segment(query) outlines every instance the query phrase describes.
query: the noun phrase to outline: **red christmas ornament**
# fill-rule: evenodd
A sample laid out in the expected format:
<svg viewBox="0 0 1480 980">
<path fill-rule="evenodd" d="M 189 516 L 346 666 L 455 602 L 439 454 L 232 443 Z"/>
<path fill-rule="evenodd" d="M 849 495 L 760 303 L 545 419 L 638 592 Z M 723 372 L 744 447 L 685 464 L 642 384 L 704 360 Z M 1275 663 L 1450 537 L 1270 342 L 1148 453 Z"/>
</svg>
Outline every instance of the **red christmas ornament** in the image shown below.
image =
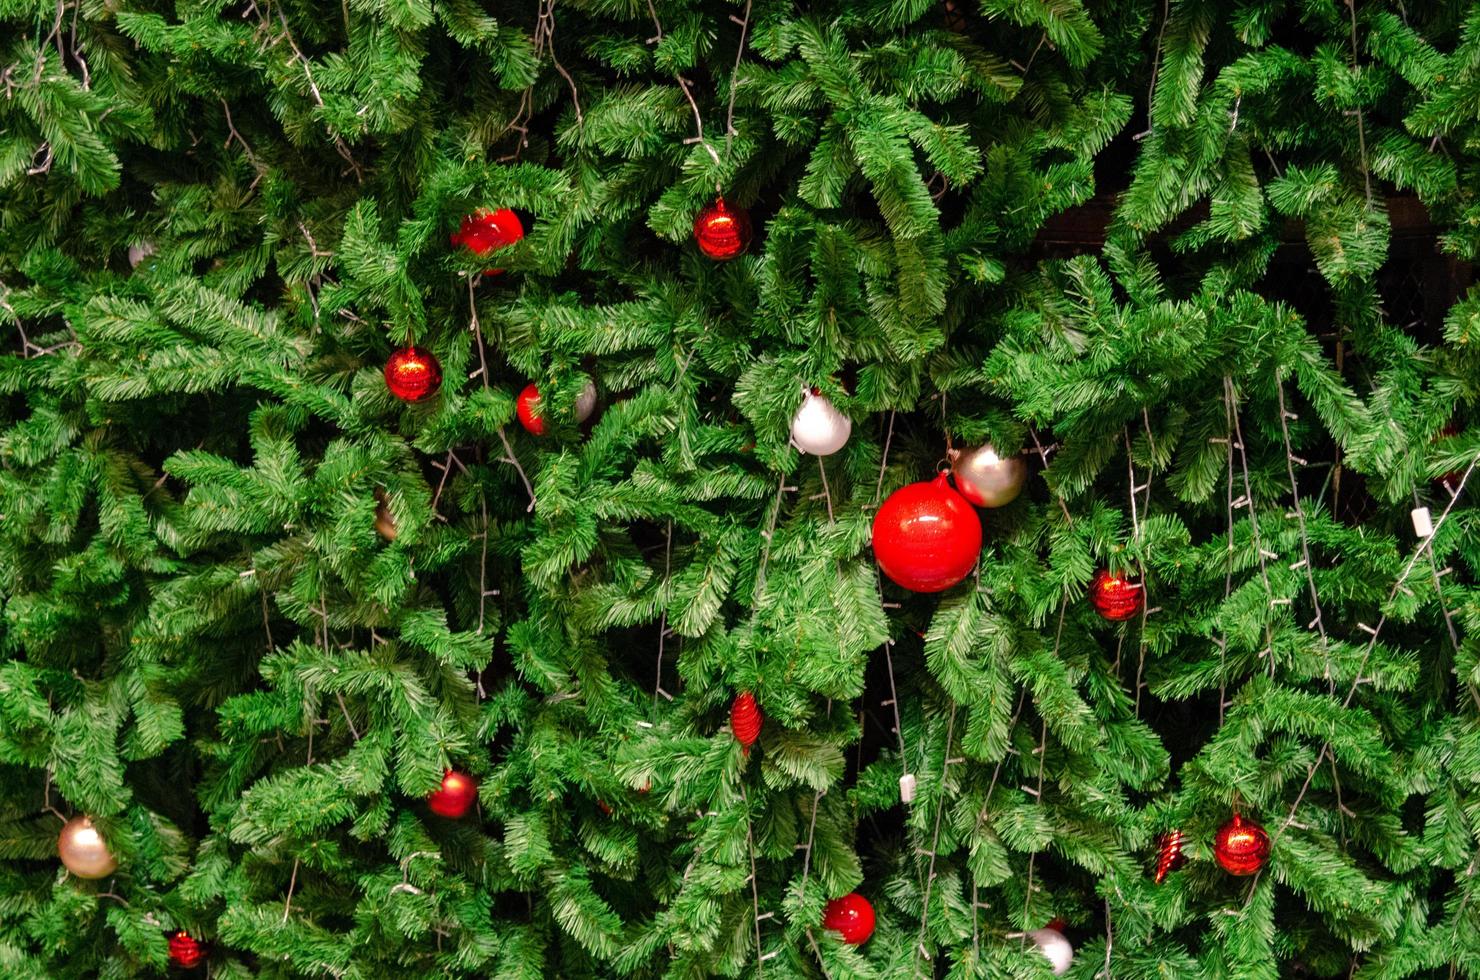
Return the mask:
<svg viewBox="0 0 1480 980">
<path fill-rule="evenodd" d="M 1180 829 L 1172 829 L 1159 836 L 1157 843 L 1157 859 L 1154 880 L 1157 885 L 1161 884 L 1170 873 L 1182 867 L 1185 862 L 1183 851 L 1185 837 Z"/>
<path fill-rule="evenodd" d="M 940 473 L 934 480 L 909 484 L 892 493 L 877 512 L 872 525 L 873 550 L 880 567 L 888 578 L 907 589 L 917 592 L 939 592 L 960 582 L 975 569 L 982 546 L 982 528 L 978 514 L 965 498 L 949 485 L 946 473 Z"/>
<path fill-rule="evenodd" d="M 460 818 L 471 808 L 477 798 L 477 782 L 472 776 L 452 770 L 446 770 L 440 788 L 428 794 L 427 803 L 432 812 L 444 817 L 453 818 Z"/>
<path fill-rule="evenodd" d="M 874 931 L 876 919 L 872 906 L 865 898 L 855 892 L 830 900 L 824 910 L 823 928 L 839 933 L 844 942 L 853 945 L 860 945 L 868 940 Z"/>
<path fill-rule="evenodd" d="M 751 239 L 751 225 L 747 212 L 743 209 L 727 205 L 722 197 L 717 197 L 714 203 L 703 209 L 695 219 L 693 227 L 694 238 L 701 252 L 712 260 L 723 261 L 733 259 L 745 251 Z"/>
<path fill-rule="evenodd" d="M 387 385 L 392 395 L 401 400 L 409 402 L 419 402 L 436 394 L 442 382 L 442 373 L 439 361 L 430 351 L 418 346 L 407 346 L 394 351 L 385 365 L 384 374 Z"/>
<path fill-rule="evenodd" d="M 1235 876 L 1247 876 L 1255 874 L 1262 868 L 1270 853 L 1271 845 L 1269 835 L 1258 823 L 1235 813 L 1231 820 L 1222 825 L 1215 834 L 1213 846 L 1215 858 L 1226 871 Z"/>
<path fill-rule="evenodd" d="M 1090 586 L 1089 596 L 1091 603 L 1100 616 L 1109 621 L 1117 622 L 1129 620 L 1140 614 L 1144 605 L 1145 596 L 1142 584 L 1122 575 L 1114 574 L 1102 568 L 1097 573 Z"/>
<path fill-rule="evenodd" d="M 539 413 L 540 394 L 535 383 L 530 383 L 521 391 L 516 400 L 516 412 L 519 420 L 525 429 L 536 436 L 543 435 L 545 431 L 545 424 Z"/>
<path fill-rule="evenodd" d="M 453 245 L 462 247 L 476 255 L 480 256 L 514 243 L 523 238 L 525 233 L 522 223 L 514 211 L 507 209 L 480 210 L 464 218 L 458 231 L 449 237 Z M 502 268 L 485 269 L 485 274 L 493 275 L 502 273 Z"/>
<path fill-rule="evenodd" d="M 731 710 L 731 729 L 736 739 L 742 746 L 746 755 L 759 736 L 763 722 L 763 716 L 751 692 L 744 692 L 734 700 Z"/>
<path fill-rule="evenodd" d="M 168 955 L 171 962 L 180 967 L 187 969 L 191 969 L 197 966 L 205 960 L 206 954 L 204 945 L 184 931 L 177 931 L 168 938 Z"/>
</svg>

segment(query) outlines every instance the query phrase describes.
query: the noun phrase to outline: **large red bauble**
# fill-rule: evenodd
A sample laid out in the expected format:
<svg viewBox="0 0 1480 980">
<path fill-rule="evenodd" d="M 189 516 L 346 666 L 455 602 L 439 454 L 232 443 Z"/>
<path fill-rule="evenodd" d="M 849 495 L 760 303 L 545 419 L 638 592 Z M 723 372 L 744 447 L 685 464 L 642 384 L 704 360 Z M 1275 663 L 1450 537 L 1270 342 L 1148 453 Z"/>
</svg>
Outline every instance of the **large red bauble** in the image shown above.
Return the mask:
<svg viewBox="0 0 1480 980">
<path fill-rule="evenodd" d="M 429 808 L 438 815 L 451 818 L 460 818 L 471 808 L 477 798 L 477 782 L 469 775 L 452 770 L 446 770 L 440 788 L 429 794 L 427 800 Z"/>
<path fill-rule="evenodd" d="M 1235 813 L 1231 820 L 1222 825 L 1215 834 L 1213 848 L 1216 860 L 1229 873 L 1236 876 L 1247 876 L 1255 874 L 1262 868 L 1270 853 L 1271 845 L 1269 835 L 1258 823 Z"/>
<path fill-rule="evenodd" d="M 177 931 L 168 938 L 168 955 L 171 962 L 180 967 L 187 969 L 192 969 L 204 961 L 206 957 L 205 949 L 201 943 L 184 931 Z"/>
<path fill-rule="evenodd" d="M 869 939 L 875 928 L 875 914 L 870 903 L 856 892 L 829 901 L 824 911 L 823 928 L 840 933 L 843 942 L 853 945 L 860 945 Z"/>
<path fill-rule="evenodd" d="M 745 692 L 736 697 L 731 707 L 731 729 L 736 739 L 747 753 L 758 738 L 763 724 L 763 717 L 752 693 Z"/>
<path fill-rule="evenodd" d="M 694 238 L 701 252 L 709 258 L 721 261 L 733 259 L 745 251 L 751 239 L 751 224 L 746 210 L 726 204 L 722 197 L 717 197 L 714 203 L 703 209 L 695 219 L 693 227 Z"/>
<path fill-rule="evenodd" d="M 537 387 L 534 383 L 530 383 L 521 391 L 516 400 L 516 412 L 519 420 L 525 429 L 535 435 L 543 435 L 545 431 L 545 424 L 539 413 L 540 394 Z"/>
<path fill-rule="evenodd" d="M 982 546 L 981 519 L 965 498 L 950 486 L 946 474 L 941 472 L 934 480 L 909 484 L 893 492 L 878 510 L 872 525 L 873 548 L 878 564 L 888 578 L 907 589 L 918 592 L 938 592 L 957 584 L 975 569 Z"/>
<path fill-rule="evenodd" d="M 1109 621 L 1117 622 L 1129 620 L 1140 614 L 1144 606 L 1145 592 L 1142 584 L 1122 575 L 1101 568 L 1091 583 L 1089 595 L 1091 603 L 1099 615 Z"/>
<path fill-rule="evenodd" d="M 384 374 L 387 385 L 393 396 L 406 402 L 416 402 L 424 400 L 436 394 L 442 382 L 442 371 L 438 359 L 429 351 L 418 346 L 407 346 L 394 351 L 385 365 Z"/>
<path fill-rule="evenodd" d="M 449 237 L 452 243 L 480 256 L 518 241 L 524 237 L 525 231 L 516 213 L 508 209 L 480 210 L 464 218 L 458 231 Z M 504 270 L 495 268 L 485 270 L 485 274 L 499 274 Z"/>
</svg>

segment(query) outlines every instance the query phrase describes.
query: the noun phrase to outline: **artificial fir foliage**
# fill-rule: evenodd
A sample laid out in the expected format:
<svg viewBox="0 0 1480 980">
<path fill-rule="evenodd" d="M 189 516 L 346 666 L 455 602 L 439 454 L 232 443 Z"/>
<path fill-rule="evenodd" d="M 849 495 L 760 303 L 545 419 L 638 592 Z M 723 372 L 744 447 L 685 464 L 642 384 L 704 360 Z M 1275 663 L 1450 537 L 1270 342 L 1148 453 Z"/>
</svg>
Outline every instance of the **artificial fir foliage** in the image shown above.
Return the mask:
<svg viewBox="0 0 1480 980">
<path fill-rule="evenodd" d="M 1071 977 L 1480 977 L 1480 511 L 1475 508 L 1480 296 L 1467 287 L 1480 247 L 1480 3 L 1310 0 L 534 0 L 0 1 L 0 588 L 0 976 L 22 978 L 162 976 L 179 934 L 201 943 L 211 977 L 1046 977 L 1031 934 L 1057 918 Z M 1032 463 L 1018 498 L 993 510 L 951 509 L 980 536 L 956 585 L 909 593 L 879 574 L 869 534 L 883 500 L 949 469 L 947 450 L 986 445 Z M 803 455 L 790 442 L 801 391 L 815 385 L 852 429 L 832 456 Z M 1213 835 L 1237 813 L 1266 828 L 1269 855 L 1245 878 L 1218 867 Z M 91 881 L 65 870 L 58 834 L 85 819 L 118 867 Z M 440 389 L 414 401 L 386 386 L 387 360 L 409 346 L 439 366 Z M 1134 615 L 1106 622 L 1086 596 L 1102 568 L 1138 585 Z M 721 198 L 752 232 L 706 258 L 694 222 Z M 872 939 L 852 946 L 823 924 L 828 903 L 853 893 L 871 909 Z M 765 715 L 754 745 L 737 742 L 729 711 L 741 692 Z M 462 779 L 461 818 L 438 817 L 426 803 L 450 770 Z M 1167 832 L 1179 833 L 1181 871 L 1157 857 Z M 1424 506 L 1433 532 L 1416 538 L 1409 512 Z M 540 413 L 515 411 L 533 381 Z"/>
</svg>

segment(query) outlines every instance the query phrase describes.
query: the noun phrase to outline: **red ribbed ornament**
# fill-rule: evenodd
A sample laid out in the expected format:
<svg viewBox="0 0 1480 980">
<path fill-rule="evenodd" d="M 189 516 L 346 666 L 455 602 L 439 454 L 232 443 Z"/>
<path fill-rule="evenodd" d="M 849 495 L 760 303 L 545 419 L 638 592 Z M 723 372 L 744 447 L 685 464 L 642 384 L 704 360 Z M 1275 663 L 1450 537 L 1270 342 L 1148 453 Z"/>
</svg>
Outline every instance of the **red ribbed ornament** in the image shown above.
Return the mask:
<svg viewBox="0 0 1480 980">
<path fill-rule="evenodd" d="M 445 817 L 456 819 L 464 816 L 477 800 L 477 781 L 469 775 L 453 770 L 447 770 L 439 788 L 428 795 L 427 803 L 432 812 Z"/>
<path fill-rule="evenodd" d="M 476 255 L 481 256 L 523 239 L 525 233 L 522 223 L 514 211 L 507 209 L 492 210 L 480 210 L 464 218 L 457 232 L 449 236 L 452 244 L 466 249 Z M 485 274 L 493 275 L 503 273 L 501 268 L 484 269 Z"/>
<path fill-rule="evenodd" d="M 1180 829 L 1172 829 L 1159 836 L 1157 843 L 1157 859 L 1154 880 L 1157 885 L 1161 884 L 1170 873 L 1182 867 L 1186 863 L 1183 848 L 1185 837 Z"/>
<path fill-rule="evenodd" d="M 732 705 L 730 717 L 731 728 L 735 738 L 740 743 L 747 754 L 750 748 L 758 739 L 763 723 L 763 717 L 754 697 L 750 692 L 745 692 L 736 697 Z"/>
<path fill-rule="evenodd" d="M 537 387 L 534 383 L 530 383 L 521 391 L 516 400 L 516 412 L 520 422 L 526 430 L 535 435 L 543 435 L 545 431 L 545 424 L 539 413 L 540 394 Z"/>
<path fill-rule="evenodd" d="M 959 583 L 975 569 L 982 546 L 982 527 L 978 513 L 961 494 L 952 488 L 944 471 L 934 479 L 906 485 L 890 495 L 876 513 L 872 527 L 872 545 L 879 567 L 889 579 L 911 591 L 928 593 L 941 591 Z"/>
<path fill-rule="evenodd" d="M 875 927 L 876 917 L 871 905 L 864 897 L 854 892 L 829 901 L 824 911 L 823 928 L 839 933 L 844 942 L 853 945 L 860 945 L 869 939 Z"/>
<path fill-rule="evenodd" d="M 722 197 L 717 197 L 714 203 L 705 208 L 696 216 L 693 227 L 694 238 L 701 252 L 709 258 L 719 261 L 725 261 L 735 258 L 745 251 L 751 239 L 751 224 L 747 212 L 743 209 L 728 205 Z"/>
<path fill-rule="evenodd" d="M 1129 620 L 1140 614 L 1144 606 L 1145 594 L 1142 584 L 1126 576 L 1112 573 L 1103 569 L 1097 573 L 1090 586 L 1089 595 L 1091 603 L 1099 615 L 1109 621 L 1117 622 Z"/>
<path fill-rule="evenodd" d="M 1229 873 L 1236 876 L 1247 876 L 1255 874 L 1262 868 L 1270 853 L 1271 845 L 1269 836 L 1262 826 L 1252 820 L 1235 813 L 1233 818 L 1220 827 L 1214 836 L 1213 849 L 1216 860 Z"/>
<path fill-rule="evenodd" d="M 436 394 L 442 382 L 442 372 L 439 360 L 428 350 L 414 345 L 401 348 L 392 353 L 384 368 L 384 375 L 388 388 L 393 396 L 406 402 L 419 402 Z"/>
<path fill-rule="evenodd" d="M 187 969 L 192 969 L 202 963 L 206 957 L 204 945 L 184 931 L 177 931 L 168 938 L 168 955 L 171 962 L 180 967 Z"/>
</svg>

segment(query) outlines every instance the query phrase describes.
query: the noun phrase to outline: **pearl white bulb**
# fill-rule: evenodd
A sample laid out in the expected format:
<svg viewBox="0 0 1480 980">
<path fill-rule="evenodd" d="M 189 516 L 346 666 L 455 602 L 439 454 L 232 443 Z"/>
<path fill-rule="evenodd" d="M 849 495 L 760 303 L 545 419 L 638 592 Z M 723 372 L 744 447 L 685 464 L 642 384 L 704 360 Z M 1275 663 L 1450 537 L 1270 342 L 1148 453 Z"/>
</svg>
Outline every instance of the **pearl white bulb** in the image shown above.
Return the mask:
<svg viewBox="0 0 1480 980">
<path fill-rule="evenodd" d="M 589 418 L 594 411 L 597 393 L 593 382 L 589 378 L 574 403 L 574 415 L 577 423 L 583 422 Z"/>
<path fill-rule="evenodd" d="M 1029 931 L 1027 935 L 1050 962 L 1053 975 L 1060 976 L 1068 971 L 1073 961 L 1073 947 L 1065 936 L 1056 929 L 1046 927 Z"/>
<path fill-rule="evenodd" d="M 793 418 L 791 426 L 791 442 L 798 450 L 815 455 L 824 456 L 834 454 L 845 445 L 851 433 L 851 420 L 836 409 L 827 397 L 814 389 L 808 389 L 804 394 L 802 403 Z"/>
</svg>

